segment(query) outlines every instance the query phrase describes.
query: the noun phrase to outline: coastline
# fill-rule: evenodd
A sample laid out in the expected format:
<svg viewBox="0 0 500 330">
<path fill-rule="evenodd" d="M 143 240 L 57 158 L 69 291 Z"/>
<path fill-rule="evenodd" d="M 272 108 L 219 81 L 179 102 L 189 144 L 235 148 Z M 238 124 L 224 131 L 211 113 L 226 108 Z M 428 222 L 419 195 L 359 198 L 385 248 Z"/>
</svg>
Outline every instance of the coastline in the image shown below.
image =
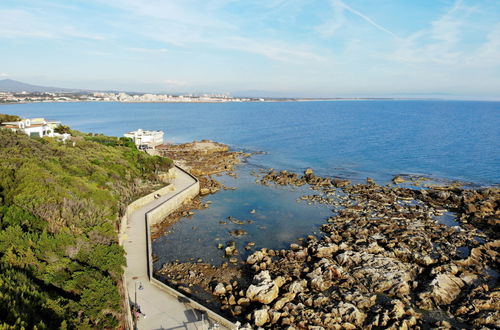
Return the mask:
<svg viewBox="0 0 500 330">
<path fill-rule="evenodd" d="M 382 326 L 374 321 L 377 314 L 397 307 L 404 314 L 389 315 L 391 324 L 402 326 L 461 324 L 487 324 L 487 319 L 466 313 L 452 314 L 459 318 L 437 318 L 419 310 L 440 310 L 444 304 L 452 303 L 460 294 L 462 302 L 474 297 L 473 283 L 460 279 L 464 284 L 445 289 L 453 292 L 442 295 L 441 291 L 446 282 L 435 282 L 444 278 L 460 278 L 460 272 L 469 273 L 482 262 L 482 269 L 493 266 L 492 257 L 499 241 L 494 230 L 481 234 L 472 220 L 476 215 L 480 219 L 492 215 L 470 212 L 475 206 L 451 205 L 461 198 L 449 197 L 464 192 L 468 194 L 486 189 L 464 189 L 455 186 L 445 187 L 402 187 L 402 178 L 396 180 L 391 187 L 378 186 L 371 178 L 367 183 L 355 185 L 348 181 L 316 177 L 311 169 L 302 176 L 285 171 L 261 173 L 258 184 L 285 186 L 309 186 L 313 189 L 314 195 L 303 196 L 307 203 L 325 203 L 337 209 L 341 204 L 346 210 L 330 218 L 321 228 L 323 234 L 300 239 L 298 244 L 291 242 L 290 249 L 274 250 L 263 247 L 252 254 L 243 263 L 238 260 L 238 252 L 233 244 L 223 245 L 221 253 L 225 253 L 228 262 L 220 267 L 215 267 L 200 261 L 166 263 L 158 273 L 166 282 L 196 298 L 198 291 L 192 291 L 191 286 L 202 289 L 216 300 L 220 307 L 219 312 L 238 321 L 251 320 L 253 325 L 275 328 L 292 325 L 311 324 L 326 326 L 330 324 L 320 322 L 314 317 L 324 318 L 322 310 L 336 300 L 340 300 L 344 305 L 332 306 L 339 316 L 351 320 L 353 325 L 360 327 Z M 370 224 L 361 220 L 359 229 L 343 227 L 346 231 L 333 233 L 331 225 L 337 221 L 337 228 L 364 218 L 359 216 L 367 212 L 353 208 L 354 213 L 346 212 L 354 206 L 359 193 L 369 202 L 364 206 L 376 212 L 386 212 L 387 204 L 397 195 L 397 216 L 392 215 L 385 221 L 385 226 L 395 226 L 409 235 L 421 235 L 426 240 L 440 240 L 444 231 L 448 239 L 454 237 L 448 250 L 440 250 L 448 257 L 435 259 L 432 250 L 416 246 L 412 247 L 421 256 L 408 258 L 405 254 L 394 254 L 391 247 L 376 239 L 363 244 L 345 241 L 346 234 L 357 238 Z M 308 305 L 308 301 L 341 283 L 353 294 L 360 295 L 357 301 L 345 300 L 343 290 L 338 291 L 336 298 L 324 296 L 319 310 L 315 303 Z M 464 212 L 465 218 L 457 213 L 456 219 L 464 229 L 459 231 L 436 220 L 449 210 Z M 349 280 L 351 272 L 357 272 L 370 279 L 384 283 L 381 287 Z M 360 257 L 378 270 L 373 273 L 363 273 L 364 265 L 346 263 L 340 260 Z M 397 224 L 402 221 L 414 221 L 421 218 L 430 229 L 431 233 L 416 231 L 412 226 Z M 391 303 L 381 303 L 382 310 L 374 310 L 376 305 L 370 295 L 388 294 L 393 297 Z M 445 265 L 453 265 L 459 269 L 459 273 L 447 273 Z M 383 282 L 383 278 L 395 277 L 399 279 L 394 282 Z M 270 289 L 274 292 L 269 296 L 257 292 Z M 189 210 L 185 210 L 176 218 L 190 216 Z M 396 244 L 409 244 L 397 235 Z M 457 248 L 470 245 L 469 254 Z M 211 278 L 218 283 L 202 282 L 202 278 Z M 423 214 L 420 210 L 420 202 L 428 206 Z M 414 278 L 417 272 L 428 274 L 421 278 Z M 498 193 L 494 193 L 493 202 L 498 201 Z M 298 282 L 302 291 L 294 292 Z M 454 302 L 454 308 L 460 308 L 460 302 Z M 243 272 L 235 277 L 236 268 Z M 466 323 L 457 320 L 468 317 Z M 484 224 L 479 224 L 481 231 L 485 229 Z M 417 204 L 412 205 L 412 200 L 419 200 Z M 286 265 L 303 265 L 298 268 Z M 305 306 L 297 310 L 297 304 Z M 349 201 L 341 199 L 348 195 Z M 380 235 L 387 236 L 383 229 Z M 192 278 L 191 273 L 200 274 Z M 347 322 L 338 326 L 349 326 Z M 433 268 L 438 271 L 432 276 Z M 233 281 L 240 276 L 243 280 Z"/>
<path fill-rule="evenodd" d="M 393 98 L 389 97 L 385 98 L 381 97 L 368 98 L 360 97 L 354 97 L 350 98 L 273 98 L 261 100 L 237 100 L 209 101 L 149 101 L 109 101 L 95 100 L 97 101 L 89 100 L 75 100 L 55 101 L 51 100 L 47 101 L 17 102 L 0 102 L 0 105 L 34 104 L 39 103 L 108 103 L 143 104 L 187 104 L 191 103 L 212 104 L 237 103 L 277 103 L 281 102 L 285 103 L 292 102 L 326 102 L 349 101 L 469 101 L 469 100 L 438 98 Z M 475 102 L 500 102 L 500 100 L 470 100 Z"/>
</svg>

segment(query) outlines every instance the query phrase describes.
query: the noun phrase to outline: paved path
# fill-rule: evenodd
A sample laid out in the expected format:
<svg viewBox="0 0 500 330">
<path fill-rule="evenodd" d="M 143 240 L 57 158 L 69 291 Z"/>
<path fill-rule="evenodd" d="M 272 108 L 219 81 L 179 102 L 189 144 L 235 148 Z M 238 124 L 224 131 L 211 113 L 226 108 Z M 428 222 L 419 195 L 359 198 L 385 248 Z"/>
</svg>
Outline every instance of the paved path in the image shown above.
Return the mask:
<svg viewBox="0 0 500 330">
<path fill-rule="evenodd" d="M 206 325 L 198 321 L 197 315 L 194 314 L 194 310 L 179 301 L 174 297 L 156 287 L 149 282 L 147 271 L 146 238 L 145 215 L 148 211 L 167 200 L 173 195 L 194 183 L 194 180 L 187 174 L 177 169 L 177 174 L 173 182 L 175 190 L 164 195 L 142 208 L 133 213 L 130 217 L 125 236 L 123 238 L 123 245 L 126 252 L 127 264 L 125 271 L 125 281 L 128 289 L 131 305 L 137 303 L 146 317 L 140 317 L 137 325 L 138 329 L 207 329 Z"/>
</svg>

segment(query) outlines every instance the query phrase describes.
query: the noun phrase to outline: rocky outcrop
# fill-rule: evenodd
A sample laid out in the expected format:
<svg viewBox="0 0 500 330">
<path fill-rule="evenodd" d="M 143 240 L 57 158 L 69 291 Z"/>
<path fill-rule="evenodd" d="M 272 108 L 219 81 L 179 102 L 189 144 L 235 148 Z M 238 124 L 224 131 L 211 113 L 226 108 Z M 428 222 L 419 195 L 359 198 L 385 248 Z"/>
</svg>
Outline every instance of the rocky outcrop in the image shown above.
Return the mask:
<svg viewBox="0 0 500 330">
<path fill-rule="evenodd" d="M 260 183 L 298 186 L 308 184 L 316 194 L 300 197 L 299 202 L 330 204 L 334 212 L 321 227 L 322 234 L 299 239 L 287 249 L 278 250 L 260 249 L 247 257 L 244 269 L 252 281 L 245 284 L 239 283 L 228 290 L 227 285 L 210 286 L 210 291 L 219 297 L 223 311 L 251 326 L 278 329 L 399 329 L 465 326 L 494 328 L 500 326 L 500 291 L 498 287 L 498 262 L 500 243 L 498 239 L 499 189 L 466 190 L 455 186 L 437 188 L 413 189 L 393 185 L 381 186 L 369 179 L 364 184 L 353 184 L 347 181 L 317 177 L 312 169 L 307 169 L 302 176 L 285 171 L 270 171 L 263 174 Z M 439 222 L 443 214 L 456 214 L 455 220 L 461 226 L 448 226 Z M 394 178 L 395 183 L 408 182 L 407 186 L 419 184 L 418 179 Z M 232 245 L 220 245 L 228 256 L 236 253 Z M 437 315 L 450 315 L 450 319 L 433 318 Z M 241 220 L 228 218 L 229 222 L 238 225 Z"/>
</svg>

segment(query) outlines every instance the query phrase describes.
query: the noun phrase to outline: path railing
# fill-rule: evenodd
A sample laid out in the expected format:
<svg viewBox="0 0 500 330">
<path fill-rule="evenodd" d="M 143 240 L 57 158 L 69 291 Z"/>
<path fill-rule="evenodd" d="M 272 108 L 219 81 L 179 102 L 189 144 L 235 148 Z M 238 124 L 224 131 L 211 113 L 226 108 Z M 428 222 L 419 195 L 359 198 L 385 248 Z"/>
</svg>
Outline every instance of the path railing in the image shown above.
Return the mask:
<svg viewBox="0 0 500 330">
<path fill-rule="evenodd" d="M 178 170 L 188 175 L 194 182 L 178 192 L 162 203 L 145 213 L 146 238 L 147 242 L 146 246 L 147 260 L 148 258 L 147 268 L 148 276 L 150 283 L 154 285 L 163 291 L 175 297 L 186 305 L 197 311 L 201 312 L 202 321 L 205 313 L 209 322 L 214 326 L 218 324 L 230 329 L 238 329 L 237 325 L 181 293 L 173 288 L 158 280 L 154 276 L 153 260 L 152 255 L 151 226 L 161 221 L 167 216 L 183 204 L 186 200 L 194 198 L 199 194 L 200 186 L 198 179 L 180 167 L 176 166 Z"/>
</svg>

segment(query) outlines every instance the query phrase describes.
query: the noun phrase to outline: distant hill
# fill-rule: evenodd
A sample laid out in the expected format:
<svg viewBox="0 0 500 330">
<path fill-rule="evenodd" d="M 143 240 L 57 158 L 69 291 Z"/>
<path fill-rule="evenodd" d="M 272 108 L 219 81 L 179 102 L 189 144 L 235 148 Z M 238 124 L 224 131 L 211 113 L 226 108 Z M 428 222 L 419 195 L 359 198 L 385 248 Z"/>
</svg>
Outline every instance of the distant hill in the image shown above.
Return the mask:
<svg viewBox="0 0 500 330">
<path fill-rule="evenodd" d="M 4 79 L 0 81 L 0 92 L 42 92 L 65 93 L 84 93 L 89 91 L 78 89 L 73 89 L 54 87 L 41 86 L 29 84 L 14 80 L 10 79 Z"/>
</svg>

